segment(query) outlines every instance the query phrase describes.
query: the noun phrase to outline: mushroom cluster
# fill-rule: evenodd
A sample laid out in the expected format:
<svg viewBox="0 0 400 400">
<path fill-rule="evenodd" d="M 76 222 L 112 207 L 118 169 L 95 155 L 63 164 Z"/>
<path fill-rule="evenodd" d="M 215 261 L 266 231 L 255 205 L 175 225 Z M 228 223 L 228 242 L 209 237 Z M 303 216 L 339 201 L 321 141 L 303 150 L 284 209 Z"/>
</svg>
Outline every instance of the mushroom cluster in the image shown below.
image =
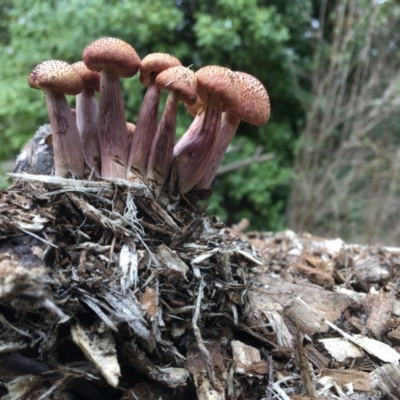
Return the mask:
<svg viewBox="0 0 400 400">
<path fill-rule="evenodd" d="M 256 125 L 266 124 L 270 114 L 270 106 L 268 94 L 261 82 L 251 75 L 219 66 L 206 66 L 195 72 L 181 64 L 179 60 L 171 55 L 162 53 L 151 53 L 141 60 L 132 46 L 117 38 L 103 37 L 92 42 L 83 51 L 82 60 L 71 65 L 63 61 L 50 60 L 40 63 L 32 71 L 28 80 L 30 87 L 44 91 L 52 130 L 52 142 L 54 149 L 54 171 L 57 176 L 83 178 L 117 178 L 142 182 L 148 185 L 157 198 L 163 193 L 184 195 L 193 189 L 208 189 L 213 181 L 219 164 L 241 120 Z M 147 89 L 135 125 L 126 121 L 119 79 L 133 77 L 140 70 L 140 81 Z M 182 101 L 194 119 L 180 140 L 175 144 L 178 104 Z M 160 122 L 158 116 L 161 90 L 169 91 Z M 76 112 L 70 109 L 65 95 L 76 95 Z M 95 92 L 99 92 L 98 101 Z"/>
</svg>

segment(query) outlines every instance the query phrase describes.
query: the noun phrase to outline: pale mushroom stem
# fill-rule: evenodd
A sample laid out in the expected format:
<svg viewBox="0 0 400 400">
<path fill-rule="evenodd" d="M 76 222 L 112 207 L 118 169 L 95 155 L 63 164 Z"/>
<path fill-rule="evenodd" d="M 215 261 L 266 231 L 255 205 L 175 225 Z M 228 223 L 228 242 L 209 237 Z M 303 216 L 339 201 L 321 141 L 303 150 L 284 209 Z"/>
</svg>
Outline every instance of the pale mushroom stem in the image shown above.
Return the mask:
<svg viewBox="0 0 400 400">
<path fill-rule="evenodd" d="M 46 90 L 46 100 L 52 132 L 52 140 L 54 151 L 54 159 L 55 175 L 65 177 L 70 174 L 77 177 L 83 178 L 84 174 L 84 158 L 82 146 L 76 122 L 65 96 L 62 92 Z"/>
<path fill-rule="evenodd" d="M 82 92 L 76 96 L 76 121 L 78 129 L 83 145 L 83 149 L 86 162 L 90 169 L 95 171 L 97 174 L 101 174 L 101 158 L 97 120 L 98 116 L 98 104 L 96 99 L 94 90 L 85 86 Z"/>
<path fill-rule="evenodd" d="M 185 146 L 175 153 L 176 168 L 179 181 L 180 193 L 184 194 L 191 190 L 200 180 L 210 160 L 214 148 L 216 144 L 216 136 L 221 124 L 222 103 L 220 101 L 218 95 L 210 94 L 202 127 L 198 135 L 194 135 L 192 140 L 188 141 Z"/>
<path fill-rule="evenodd" d="M 100 75 L 100 96 L 98 121 L 101 155 L 101 176 L 111 178 L 126 178 L 127 165 L 130 146 L 130 138 L 127 131 L 125 116 L 119 79 L 119 77 L 105 70 L 101 70 Z"/>
<path fill-rule="evenodd" d="M 153 78 L 151 83 L 148 87 L 140 109 L 136 125 L 135 134 L 131 144 L 128 165 L 128 177 L 130 173 L 134 177 L 140 175 L 143 177 L 145 175 L 151 146 L 157 130 L 157 117 L 159 105 L 161 90 L 154 82 Z"/>
<path fill-rule="evenodd" d="M 160 193 L 169 175 L 172 166 L 174 149 L 174 145 L 176 129 L 177 114 L 179 101 L 179 94 L 172 90 L 168 95 L 164 110 L 153 141 L 152 144 L 149 156 L 147 170 L 147 177 L 156 193 Z"/>
<path fill-rule="evenodd" d="M 177 143 L 174 148 L 174 154 L 176 154 L 180 152 L 183 147 L 185 147 L 186 143 L 190 142 L 195 136 L 199 134 L 200 131 L 203 124 L 205 113 L 204 108 L 202 111 L 197 114 L 196 115 L 189 127 L 178 142 Z"/>
<path fill-rule="evenodd" d="M 239 118 L 229 113 L 225 112 L 222 116 L 221 127 L 218 136 L 217 142 L 215 147 L 210 161 L 206 168 L 202 177 L 196 185 L 196 189 L 208 189 L 214 179 L 219 165 L 222 160 L 231 140 L 235 133 L 238 127 L 240 122 Z"/>
</svg>

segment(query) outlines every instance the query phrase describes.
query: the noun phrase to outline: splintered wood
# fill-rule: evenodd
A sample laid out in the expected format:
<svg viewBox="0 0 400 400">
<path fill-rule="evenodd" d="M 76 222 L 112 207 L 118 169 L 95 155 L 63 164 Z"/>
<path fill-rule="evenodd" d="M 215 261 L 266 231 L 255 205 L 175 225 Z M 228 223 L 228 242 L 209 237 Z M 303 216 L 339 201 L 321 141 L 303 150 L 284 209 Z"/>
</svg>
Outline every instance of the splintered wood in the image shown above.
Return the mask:
<svg viewBox="0 0 400 400">
<path fill-rule="evenodd" d="M 348 245 L 339 239 L 328 240 L 286 231 L 275 235 L 266 233 L 251 233 L 246 236 L 260 252 L 264 260 L 264 268 L 251 278 L 252 289 L 249 293 L 248 321 L 254 333 L 267 336 L 277 345 L 272 354 L 284 354 L 281 349 L 289 347 L 298 359 L 298 379 L 288 387 L 285 378 L 293 380 L 292 371 L 281 367 L 278 361 L 274 362 L 275 379 L 292 399 L 330 398 L 335 399 L 381 399 L 385 394 L 394 399 L 400 398 L 398 388 L 400 355 L 395 347 L 400 343 L 399 299 L 396 295 L 400 261 L 400 249 L 392 248 Z M 285 398 L 276 391 L 275 398 Z M 300 393 L 296 393 L 295 387 L 300 388 Z M 299 333 L 301 340 L 297 340 Z"/>
</svg>

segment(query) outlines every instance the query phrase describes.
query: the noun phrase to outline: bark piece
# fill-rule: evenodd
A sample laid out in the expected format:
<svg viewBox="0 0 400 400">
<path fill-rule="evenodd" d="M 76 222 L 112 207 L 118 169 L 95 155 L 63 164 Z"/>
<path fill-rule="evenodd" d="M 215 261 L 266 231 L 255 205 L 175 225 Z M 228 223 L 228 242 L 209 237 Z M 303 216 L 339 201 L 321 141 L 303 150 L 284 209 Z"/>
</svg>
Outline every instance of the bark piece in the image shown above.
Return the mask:
<svg viewBox="0 0 400 400">
<path fill-rule="evenodd" d="M 253 286 L 249 293 L 252 314 L 257 310 L 262 314 L 272 310 L 282 312 L 286 308 L 285 314 L 301 325 L 306 332 L 311 333 L 324 329 L 322 319 L 335 320 L 339 319 L 345 309 L 354 302 L 349 297 L 340 293 L 333 293 L 325 290 L 317 286 L 300 282 L 294 284 L 287 282 L 280 278 L 266 275 L 262 275 L 254 276 L 252 280 Z"/>
<path fill-rule="evenodd" d="M 190 347 L 187 356 L 187 367 L 193 378 L 196 388 L 197 395 L 199 400 L 225 400 L 225 389 L 227 385 L 227 374 L 220 351 L 220 347 L 215 343 L 204 343 L 210 357 L 207 357 L 197 344 Z M 208 372 L 211 367 L 214 372 L 215 381 L 213 382 Z"/>
<path fill-rule="evenodd" d="M 368 315 L 367 326 L 368 330 L 377 338 L 379 338 L 388 330 L 388 326 L 391 316 L 391 311 L 393 307 L 393 304 L 395 297 L 394 293 L 390 292 L 386 293 L 369 293 L 364 300 L 365 305 L 369 311 Z"/>
<path fill-rule="evenodd" d="M 157 293 L 155 289 L 150 287 L 147 287 L 141 298 L 141 304 L 142 308 L 146 313 L 150 321 L 157 315 Z"/>
<path fill-rule="evenodd" d="M 321 369 L 323 367 L 328 367 L 330 363 L 330 360 L 318 351 L 312 344 L 308 344 L 305 348 L 305 353 L 306 351 L 307 358 L 317 369 Z"/>
<path fill-rule="evenodd" d="M 162 273 L 167 277 L 174 280 L 181 280 L 186 279 L 186 275 L 189 271 L 189 267 L 182 261 L 178 254 L 170 249 L 164 244 L 158 246 L 156 256 L 162 267 Z"/>
<path fill-rule="evenodd" d="M 382 265 L 380 260 L 378 256 L 372 256 L 366 257 L 365 255 L 353 259 L 354 267 L 354 273 L 357 279 L 364 287 L 368 287 L 370 284 L 378 282 L 389 277 L 389 273 L 387 269 Z"/>
</svg>

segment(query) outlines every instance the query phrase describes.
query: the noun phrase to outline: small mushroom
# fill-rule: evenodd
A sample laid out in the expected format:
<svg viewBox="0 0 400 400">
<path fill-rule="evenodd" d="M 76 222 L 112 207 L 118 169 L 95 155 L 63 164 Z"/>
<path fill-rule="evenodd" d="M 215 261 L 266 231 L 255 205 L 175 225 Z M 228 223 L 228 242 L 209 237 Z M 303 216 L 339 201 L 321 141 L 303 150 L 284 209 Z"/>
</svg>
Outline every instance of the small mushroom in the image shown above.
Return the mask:
<svg viewBox="0 0 400 400">
<path fill-rule="evenodd" d="M 223 116 L 220 131 L 218 135 L 217 144 L 212 153 L 211 159 L 204 172 L 203 176 L 196 186 L 197 189 L 205 189 L 209 188 L 216 174 L 219 165 L 231 140 L 237 129 L 241 120 L 254 125 L 259 126 L 266 124 L 270 115 L 270 103 L 268 94 L 262 83 L 252 75 L 242 72 L 235 72 L 238 82 L 240 94 L 240 102 L 226 111 Z"/>
<path fill-rule="evenodd" d="M 44 91 L 47 105 L 52 133 L 52 138 L 54 153 L 54 160 L 55 174 L 64 177 L 70 175 L 78 177 L 83 177 L 84 173 L 84 155 L 77 125 L 65 96 L 65 94 L 76 95 L 83 90 L 83 81 L 73 67 L 65 61 L 55 60 L 49 60 L 36 65 L 29 76 L 28 83 L 30 87 Z"/>
<path fill-rule="evenodd" d="M 172 67 L 181 65 L 180 61 L 171 55 L 164 53 L 151 53 L 142 59 L 140 66 L 140 74 L 139 79 L 142 84 L 148 87 L 140 109 L 136 126 L 136 132 L 131 144 L 129 159 L 128 163 L 129 169 L 134 176 L 140 175 L 143 177 L 146 172 L 150 148 L 157 130 L 158 113 L 158 109 L 160 98 L 161 88 L 155 84 L 155 80 L 158 74 L 167 69 Z"/>
<path fill-rule="evenodd" d="M 181 66 L 177 66 L 168 69 L 160 73 L 156 79 L 156 85 L 169 92 L 163 113 L 154 138 L 150 151 L 147 169 L 147 179 L 152 182 L 153 189 L 159 194 L 169 175 L 173 161 L 173 157 L 176 127 L 177 113 L 178 104 L 180 99 L 184 100 L 187 104 L 195 104 L 197 95 L 196 91 L 197 84 L 194 72 L 186 67 Z"/>
<path fill-rule="evenodd" d="M 124 41 L 115 38 L 105 37 L 96 40 L 86 47 L 83 53 L 83 60 L 89 69 L 100 72 L 100 93 L 98 123 L 101 154 L 101 176 L 113 178 L 126 178 L 126 173 L 130 147 L 130 137 L 127 133 L 125 115 L 119 79 L 124 78 L 131 77 L 136 74 L 140 66 L 140 59 L 133 47 Z"/>
<path fill-rule="evenodd" d="M 72 64 L 72 66 L 82 78 L 84 85 L 83 91 L 76 96 L 76 122 L 81 138 L 85 159 L 90 169 L 95 171 L 97 174 L 101 174 L 101 156 L 97 121 L 99 109 L 95 94 L 95 91 L 99 92 L 100 80 L 100 74 L 95 71 L 89 70 L 83 60 Z"/>
<path fill-rule="evenodd" d="M 131 122 L 126 122 L 126 126 L 128 133 L 128 134 L 131 138 L 132 139 L 134 135 L 136 129 L 136 125 Z"/>
<path fill-rule="evenodd" d="M 184 144 L 178 144 L 174 152 L 176 169 L 179 181 L 179 189 L 181 194 L 185 194 L 197 184 L 203 175 L 205 169 L 210 161 L 216 142 L 221 120 L 221 115 L 224 108 L 228 108 L 237 104 L 239 100 L 239 94 L 236 75 L 230 69 L 218 66 L 208 66 L 200 69 L 195 73 L 198 87 L 197 91 L 200 98 L 207 104 L 203 124 L 198 134 L 181 139 L 185 140 Z"/>
</svg>

